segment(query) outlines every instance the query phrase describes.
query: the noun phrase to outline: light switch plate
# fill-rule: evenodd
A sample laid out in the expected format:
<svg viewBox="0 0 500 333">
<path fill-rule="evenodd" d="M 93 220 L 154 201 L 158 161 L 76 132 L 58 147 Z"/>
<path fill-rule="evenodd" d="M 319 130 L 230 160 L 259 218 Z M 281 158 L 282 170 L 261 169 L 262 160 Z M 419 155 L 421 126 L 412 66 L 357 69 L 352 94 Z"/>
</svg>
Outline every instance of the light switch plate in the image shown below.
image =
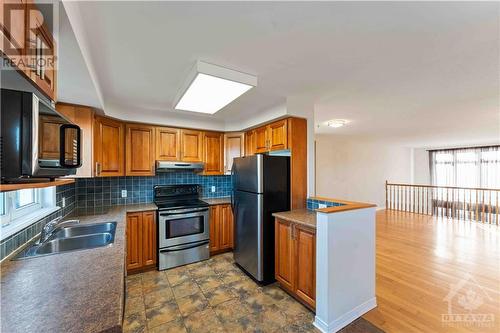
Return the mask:
<svg viewBox="0 0 500 333">
<path fill-rule="evenodd" d="M 213 194 L 216 190 L 216 187 L 215 186 L 211 186 L 211 191 Z"/>
<path fill-rule="evenodd" d="M 127 196 L 127 190 L 121 190 L 121 196 L 122 198 L 126 198 Z"/>
<path fill-rule="evenodd" d="M 65 197 L 62 197 L 62 207 L 64 208 L 66 206 Z"/>
</svg>

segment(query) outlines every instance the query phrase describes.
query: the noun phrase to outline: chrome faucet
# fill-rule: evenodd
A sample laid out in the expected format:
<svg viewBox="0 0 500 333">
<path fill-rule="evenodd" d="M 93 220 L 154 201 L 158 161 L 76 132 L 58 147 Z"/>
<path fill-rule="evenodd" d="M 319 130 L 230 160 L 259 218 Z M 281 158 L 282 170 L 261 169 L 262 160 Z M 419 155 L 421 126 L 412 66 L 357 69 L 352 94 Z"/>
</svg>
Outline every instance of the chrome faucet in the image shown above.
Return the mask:
<svg viewBox="0 0 500 333">
<path fill-rule="evenodd" d="M 72 220 L 62 221 L 61 223 L 62 217 L 59 217 L 47 223 L 42 229 L 38 243 L 40 244 L 46 241 L 53 233 L 56 228 L 66 225 L 71 225 L 80 223 L 80 221 L 78 220 Z"/>
</svg>

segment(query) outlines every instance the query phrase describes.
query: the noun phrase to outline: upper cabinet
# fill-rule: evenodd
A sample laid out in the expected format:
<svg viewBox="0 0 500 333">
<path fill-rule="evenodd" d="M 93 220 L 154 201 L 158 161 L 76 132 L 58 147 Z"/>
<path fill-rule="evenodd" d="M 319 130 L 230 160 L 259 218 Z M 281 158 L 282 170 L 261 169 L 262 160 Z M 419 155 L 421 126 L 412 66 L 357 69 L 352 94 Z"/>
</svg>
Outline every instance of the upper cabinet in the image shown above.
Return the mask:
<svg viewBox="0 0 500 333">
<path fill-rule="evenodd" d="M 203 157 L 204 155 L 203 162 L 205 163 L 204 170 L 203 174 L 208 175 L 220 175 L 224 173 L 223 150 L 224 152 L 224 137 L 223 133 L 213 132 L 205 132 L 203 138 Z"/>
<path fill-rule="evenodd" d="M 232 133 L 228 133 L 224 134 L 224 174 L 230 174 L 232 169 L 233 159 L 236 158 L 245 156 L 245 136 L 243 132 L 236 132 Z"/>
<path fill-rule="evenodd" d="M 94 127 L 94 151 L 95 173 L 96 176 L 125 176 L 124 167 L 125 126 L 122 122 L 108 118 L 102 117 L 96 117 Z"/>
<path fill-rule="evenodd" d="M 257 128 L 246 133 L 249 138 L 247 142 L 247 147 L 254 153 L 265 153 L 271 151 L 288 149 L 288 119 L 283 119 Z"/>
<path fill-rule="evenodd" d="M 287 141 L 288 136 L 287 129 L 287 124 L 288 120 L 286 119 L 280 121 L 274 122 L 267 126 L 268 138 L 268 149 L 271 151 L 279 150 L 283 150 L 288 148 Z"/>
<path fill-rule="evenodd" d="M 94 123 L 94 112 L 92 108 L 84 106 L 67 104 L 65 103 L 56 103 L 56 110 L 81 128 L 82 137 L 81 142 L 81 156 L 82 166 L 77 169 L 76 175 L 70 177 L 93 177 L 94 174 L 93 169 L 94 165 L 93 160 L 94 160 L 93 153 L 93 139 L 94 135 L 93 131 Z"/>
<path fill-rule="evenodd" d="M 152 126 L 136 124 L 126 124 L 126 141 L 125 145 L 126 149 L 126 176 L 153 176 L 155 173 L 155 128 Z"/>
<path fill-rule="evenodd" d="M 156 130 L 156 160 L 169 161 L 180 161 L 180 129 L 175 128 L 161 127 L 157 127 Z"/>
<path fill-rule="evenodd" d="M 258 153 L 267 153 L 273 151 L 284 150 L 288 149 L 290 152 L 290 162 L 291 180 L 290 178 L 291 206 L 292 209 L 305 208 L 307 193 L 307 119 L 291 117 L 286 119 L 273 122 L 246 132 L 245 135 L 245 142 L 246 156 L 252 155 Z"/>
<path fill-rule="evenodd" d="M 0 3 L 1 10 L 0 14 L 1 50 L 12 62 L 17 69 L 22 72 L 46 95 L 52 100 L 56 100 L 57 77 L 56 72 L 56 44 L 51 32 L 44 23 L 44 18 L 33 1 L 19 0 L 7 0 Z"/>
<path fill-rule="evenodd" d="M 255 132 L 254 130 L 250 130 L 245 133 L 245 156 L 250 156 L 255 154 L 256 152 L 255 145 L 256 147 L 255 140 Z"/>
<path fill-rule="evenodd" d="M 203 162 L 203 131 L 181 129 L 180 131 L 181 141 L 180 161 L 191 162 Z"/>
</svg>

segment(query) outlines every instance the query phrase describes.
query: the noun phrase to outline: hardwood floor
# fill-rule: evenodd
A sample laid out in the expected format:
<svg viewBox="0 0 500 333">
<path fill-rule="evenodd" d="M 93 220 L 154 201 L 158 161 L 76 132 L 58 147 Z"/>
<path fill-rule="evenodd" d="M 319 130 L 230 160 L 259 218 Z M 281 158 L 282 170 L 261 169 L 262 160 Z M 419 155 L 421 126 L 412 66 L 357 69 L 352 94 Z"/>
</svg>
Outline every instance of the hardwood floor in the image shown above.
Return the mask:
<svg viewBox="0 0 500 333">
<path fill-rule="evenodd" d="M 365 315 L 365 319 L 387 332 L 500 332 L 500 226 L 444 219 L 422 215 L 384 210 L 377 212 L 377 293 L 378 307 Z M 485 313 L 487 318 L 495 321 L 486 321 L 456 322 L 452 325 L 442 321 L 442 314 L 448 314 L 448 305 L 446 298 L 452 285 L 457 285 L 456 292 L 451 299 L 451 313 L 476 315 L 467 318 L 486 318 L 480 315 Z"/>
</svg>

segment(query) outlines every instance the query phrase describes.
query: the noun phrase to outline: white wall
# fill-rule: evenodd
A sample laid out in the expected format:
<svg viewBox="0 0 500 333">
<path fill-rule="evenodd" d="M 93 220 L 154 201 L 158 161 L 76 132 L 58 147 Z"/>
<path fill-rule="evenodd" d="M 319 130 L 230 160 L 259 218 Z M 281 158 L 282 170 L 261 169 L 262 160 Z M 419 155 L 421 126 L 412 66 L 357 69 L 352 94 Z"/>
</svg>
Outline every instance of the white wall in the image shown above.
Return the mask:
<svg viewBox="0 0 500 333">
<path fill-rule="evenodd" d="M 385 142 L 378 142 L 360 140 L 329 135 L 316 135 L 316 195 L 340 199 L 376 203 L 380 209 L 385 206 L 385 181 L 411 183 L 411 160 L 412 149 Z"/>
<path fill-rule="evenodd" d="M 426 149 L 420 148 L 414 148 L 413 151 L 413 178 L 412 183 L 417 184 L 431 184 L 429 164 L 429 153 Z"/>
</svg>

